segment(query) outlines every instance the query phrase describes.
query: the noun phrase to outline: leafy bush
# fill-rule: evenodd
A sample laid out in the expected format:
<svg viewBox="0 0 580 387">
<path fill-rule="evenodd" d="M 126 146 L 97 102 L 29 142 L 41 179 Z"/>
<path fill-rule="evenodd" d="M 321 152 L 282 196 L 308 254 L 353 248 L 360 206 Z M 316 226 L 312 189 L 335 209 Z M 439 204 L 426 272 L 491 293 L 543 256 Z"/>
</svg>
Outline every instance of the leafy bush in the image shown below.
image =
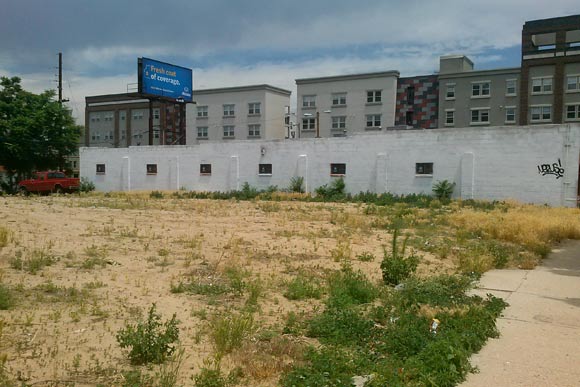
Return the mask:
<svg viewBox="0 0 580 387">
<path fill-rule="evenodd" d="M 317 197 L 325 201 L 337 200 L 341 200 L 345 198 L 345 183 L 342 177 L 333 181 L 330 185 L 326 184 L 319 187 L 315 190 Z"/>
<path fill-rule="evenodd" d="M 164 196 L 163 192 L 155 190 L 153 191 L 151 191 L 149 197 L 155 199 L 163 199 L 164 197 Z"/>
<path fill-rule="evenodd" d="M 397 285 L 409 277 L 415 272 L 420 259 L 421 258 L 413 253 L 406 257 L 405 254 L 408 237 L 406 236 L 400 249 L 398 246 L 399 229 L 395 229 L 393 235 L 391 246 L 391 252 L 388 252 L 386 247 L 384 251 L 384 258 L 381 264 L 382 276 L 385 284 L 394 286 Z"/>
<path fill-rule="evenodd" d="M 95 190 L 95 184 L 87 178 L 86 177 L 82 177 L 80 180 L 79 191 L 82 192 L 91 192 Z"/>
<path fill-rule="evenodd" d="M 299 193 L 303 193 L 305 192 L 304 187 L 304 177 L 300 176 L 295 176 L 290 179 L 289 191 L 292 192 Z"/>
<path fill-rule="evenodd" d="M 160 322 L 161 318 L 160 314 L 156 313 L 156 305 L 153 303 L 148 313 L 147 321 L 137 323 L 136 325 L 129 325 L 119 331 L 116 337 L 121 348 L 125 348 L 130 347 L 129 358 L 132 364 L 161 363 L 174 353 L 175 348 L 172 344 L 178 341 L 179 335 L 178 320 L 177 322 L 175 313 L 172 318 L 164 323 Z"/>
<path fill-rule="evenodd" d="M 454 189 L 456 184 L 455 182 L 452 183 L 447 180 L 443 180 L 435 183 L 432 190 L 435 195 L 437 199 L 443 202 L 448 202 L 451 198 Z"/>
</svg>

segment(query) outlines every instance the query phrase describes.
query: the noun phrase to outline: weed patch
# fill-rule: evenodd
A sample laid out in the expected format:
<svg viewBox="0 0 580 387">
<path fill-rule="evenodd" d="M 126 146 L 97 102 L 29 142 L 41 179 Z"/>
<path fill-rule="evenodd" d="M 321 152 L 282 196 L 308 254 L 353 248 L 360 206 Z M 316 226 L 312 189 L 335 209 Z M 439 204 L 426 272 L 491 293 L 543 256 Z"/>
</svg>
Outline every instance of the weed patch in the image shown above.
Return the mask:
<svg viewBox="0 0 580 387">
<path fill-rule="evenodd" d="M 25 271 L 31 274 L 36 274 L 40 271 L 45 267 L 50 266 L 57 262 L 58 258 L 43 249 L 37 249 L 32 251 L 29 257 L 23 258 L 21 252 L 18 253 L 16 257 L 15 257 L 10 260 L 10 264 L 13 269 Z"/>
<path fill-rule="evenodd" d="M 175 349 L 174 343 L 178 341 L 179 335 L 178 320 L 177 322 L 175 313 L 171 319 L 161 324 L 161 317 L 156 311 L 156 306 L 154 303 L 150 308 L 146 321 L 140 322 L 135 325 L 128 325 L 117 333 L 117 340 L 121 348 L 130 348 L 129 357 L 132 364 L 161 363 L 174 353 Z"/>
<path fill-rule="evenodd" d="M 490 296 L 485 299 L 465 294 L 473 282 L 467 277 L 441 276 L 423 280 L 414 278 L 406 281 L 400 290 L 386 288 L 380 306 L 375 305 L 351 304 L 341 308 L 334 308 L 329 302 L 325 311 L 309 320 L 308 334 L 319 339 L 324 345 L 317 349 L 312 347 L 307 352 L 303 363 L 295 366 L 280 379 L 284 387 L 320 385 L 339 386 L 352 386 L 352 377 L 356 375 L 375 375 L 368 385 L 373 386 L 395 385 L 400 386 L 452 386 L 462 381 L 472 368 L 469 362 L 469 356 L 480 349 L 488 338 L 498 336 L 495 322 L 506 304 L 500 299 Z M 436 318 L 441 322 L 436 330 L 431 327 L 432 318 Z"/>
</svg>

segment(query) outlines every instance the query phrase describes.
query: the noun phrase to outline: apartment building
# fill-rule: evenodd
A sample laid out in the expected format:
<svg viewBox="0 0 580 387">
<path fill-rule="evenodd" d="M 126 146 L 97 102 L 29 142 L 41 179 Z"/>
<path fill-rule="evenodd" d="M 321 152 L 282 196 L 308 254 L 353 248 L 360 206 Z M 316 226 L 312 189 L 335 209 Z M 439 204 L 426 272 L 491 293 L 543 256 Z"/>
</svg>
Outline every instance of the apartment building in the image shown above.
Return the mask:
<svg viewBox="0 0 580 387">
<path fill-rule="evenodd" d="M 519 98 L 519 86 L 520 68 L 513 68 L 475 71 L 473 63 L 470 59 L 463 55 L 449 55 L 440 58 L 439 86 L 439 127 L 499 126 L 518 124 Z"/>
<path fill-rule="evenodd" d="M 441 57 L 439 77 L 439 127 L 496 126 L 541 124 L 575 122 L 580 121 L 580 15 L 576 15 L 525 22 L 522 30 L 521 67 L 515 68 L 484 70 L 474 70 L 473 62 L 463 55 L 453 55 Z"/>
<path fill-rule="evenodd" d="M 289 136 L 289 127 L 290 123 L 288 115 L 291 91 L 268 85 L 267 84 L 199 90 L 195 90 L 193 94 L 196 104 L 195 115 L 188 119 L 188 144 L 198 143 L 202 141 L 254 140 L 261 139 L 269 140 L 274 139 L 283 139 Z"/>
<path fill-rule="evenodd" d="M 185 104 L 146 100 L 135 93 L 128 93 L 86 97 L 85 116 L 85 132 L 84 145 L 90 147 L 111 147 L 115 148 L 133 146 L 186 144 L 185 129 L 186 108 Z"/>
<path fill-rule="evenodd" d="M 524 24 L 522 31 L 522 51 L 520 91 L 522 95 L 520 117 L 521 125 L 540 123 L 560 123 L 580 121 L 580 15 L 530 21 Z"/>
<path fill-rule="evenodd" d="M 372 73 L 334 76 L 314 78 L 297 79 L 297 106 L 298 134 L 300 138 L 339 137 L 358 132 L 379 132 L 395 125 L 395 110 L 397 91 L 398 70 Z"/>
</svg>

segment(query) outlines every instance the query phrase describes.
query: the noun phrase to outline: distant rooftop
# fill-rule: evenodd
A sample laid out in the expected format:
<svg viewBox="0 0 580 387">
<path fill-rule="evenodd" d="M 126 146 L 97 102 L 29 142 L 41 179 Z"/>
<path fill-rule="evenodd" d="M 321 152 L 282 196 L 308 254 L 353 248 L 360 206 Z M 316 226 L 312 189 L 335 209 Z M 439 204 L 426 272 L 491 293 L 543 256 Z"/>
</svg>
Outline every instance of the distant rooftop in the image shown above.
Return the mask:
<svg viewBox="0 0 580 387">
<path fill-rule="evenodd" d="M 311 78 L 304 78 L 295 80 L 296 84 L 320 83 L 327 82 L 331 82 L 345 80 L 353 80 L 374 78 L 387 77 L 399 77 L 400 75 L 399 71 L 393 70 L 388 71 L 368 73 L 353 74 L 321 77 Z"/>
<path fill-rule="evenodd" d="M 218 88 L 208 89 L 198 89 L 193 91 L 193 96 L 200 95 L 226 93 L 242 92 L 249 91 L 258 91 L 262 90 L 264 91 L 268 91 L 288 96 L 291 95 L 291 91 L 273 86 L 266 84 L 260 84 L 256 85 L 241 86 Z"/>
</svg>

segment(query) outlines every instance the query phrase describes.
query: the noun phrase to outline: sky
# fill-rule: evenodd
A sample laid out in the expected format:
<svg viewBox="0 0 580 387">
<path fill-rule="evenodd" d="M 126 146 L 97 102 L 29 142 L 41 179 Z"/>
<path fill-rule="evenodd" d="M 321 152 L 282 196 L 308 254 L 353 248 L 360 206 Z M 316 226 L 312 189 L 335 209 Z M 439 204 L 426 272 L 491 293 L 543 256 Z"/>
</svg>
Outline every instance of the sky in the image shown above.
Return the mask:
<svg viewBox="0 0 580 387">
<path fill-rule="evenodd" d="M 25 89 L 35 92 L 57 88 L 58 52 L 63 53 L 63 97 L 71 100 L 67 104 L 80 124 L 84 123 L 85 96 L 122 93 L 135 86 L 137 79 L 137 57 L 146 57 L 193 69 L 195 89 L 249 85 L 266 83 L 296 92 L 295 79 L 367 72 L 397 70 L 404 76 L 430 74 L 438 71 L 440 55 L 466 54 L 474 61 L 476 70 L 520 66 L 521 28 L 525 21 L 580 13 L 579 0 L 449 0 L 349 0 L 132 0 L 3 0 L 0 21 L 0 76 L 19 76 Z"/>
</svg>

